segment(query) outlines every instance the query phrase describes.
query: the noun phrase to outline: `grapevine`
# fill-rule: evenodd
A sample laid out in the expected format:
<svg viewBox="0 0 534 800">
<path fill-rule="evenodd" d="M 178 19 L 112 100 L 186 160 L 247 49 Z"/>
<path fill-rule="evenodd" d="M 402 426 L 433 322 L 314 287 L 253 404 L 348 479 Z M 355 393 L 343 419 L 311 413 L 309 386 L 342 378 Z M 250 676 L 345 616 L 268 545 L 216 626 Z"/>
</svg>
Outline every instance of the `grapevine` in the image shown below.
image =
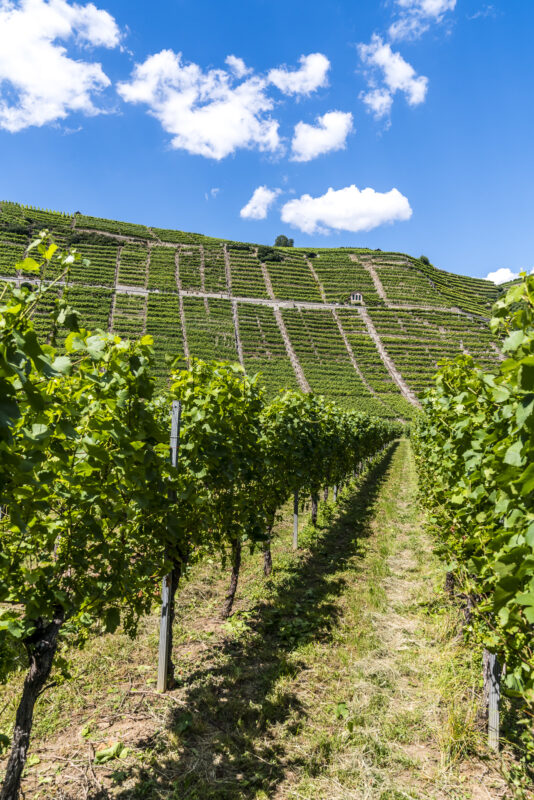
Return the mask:
<svg viewBox="0 0 534 800">
<path fill-rule="evenodd" d="M 65 341 L 62 349 L 39 341 L 32 318 L 55 284 L 4 286 L 0 309 L 0 676 L 4 680 L 25 656 L 28 669 L 19 705 L 1 800 L 16 799 L 29 745 L 34 705 L 46 685 L 60 646 L 80 644 L 91 632 L 115 630 L 120 625 L 134 637 L 139 618 L 153 607 L 155 585 L 170 571 L 179 578 L 192 562 L 214 552 L 232 565 L 232 579 L 223 615 L 230 614 L 237 585 L 243 543 L 253 550 L 267 545 L 275 514 L 294 490 L 317 494 L 321 486 L 345 481 L 363 458 L 373 454 L 401 432 L 398 424 L 342 410 L 321 398 L 286 391 L 269 404 L 258 377 L 248 377 L 238 364 L 194 362 L 188 370 L 179 370 L 179 354 L 166 391 L 157 396 L 151 336 L 130 342 L 112 334 L 81 329 L 66 297 L 54 300 L 54 337 Z M 44 231 L 33 245 L 38 259 L 29 257 L 17 267 L 29 274 L 49 271 L 60 279 L 80 258 L 75 252 L 59 253 Z M 182 404 L 181 444 L 176 468 L 168 464 L 168 412 L 172 399 Z"/>
<path fill-rule="evenodd" d="M 433 526 L 438 533 L 439 543 L 459 584 L 475 605 L 474 632 L 507 668 L 504 681 L 507 694 L 522 700 L 525 717 L 525 743 L 533 755 L 532 724 L 534 710 L 534 277 L 525 277 L 495 305 L 491 322 L 492 330 L 504 336 L 503 347 L 504 359 L 492 374 L 477 368 L 470 358 L 462 357 L 443 366 L 437 375 L 435 387 L 428 392 L 424 401 L 424 413 L 416 426 L 414 434 L 423 497 L 431 510 Z"/>
</svg>

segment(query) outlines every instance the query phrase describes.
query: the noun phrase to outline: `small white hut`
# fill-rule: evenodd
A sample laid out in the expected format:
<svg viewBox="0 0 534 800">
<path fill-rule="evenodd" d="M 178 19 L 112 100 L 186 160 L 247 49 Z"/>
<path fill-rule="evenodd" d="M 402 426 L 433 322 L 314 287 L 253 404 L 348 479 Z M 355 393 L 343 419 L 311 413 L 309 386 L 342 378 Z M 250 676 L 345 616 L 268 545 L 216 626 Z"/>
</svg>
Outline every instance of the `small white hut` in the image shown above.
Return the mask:
<svg viewBox="0 0 534 800">
<path fill-rule="evenodd" d="M 351 304 L 355 304 L 362 303 L 363 299 L 362 293 L 358 292 L 352 292 L 350 296 L 350 300 Z"/>
</svg>

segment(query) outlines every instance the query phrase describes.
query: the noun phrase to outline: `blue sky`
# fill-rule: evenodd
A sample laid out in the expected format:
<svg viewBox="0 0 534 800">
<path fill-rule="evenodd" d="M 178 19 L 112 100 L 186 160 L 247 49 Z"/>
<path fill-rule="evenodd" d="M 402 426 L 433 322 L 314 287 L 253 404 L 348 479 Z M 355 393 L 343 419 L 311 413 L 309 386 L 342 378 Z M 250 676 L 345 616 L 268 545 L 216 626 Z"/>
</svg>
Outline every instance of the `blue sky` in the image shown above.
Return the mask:
<svg viewBox="0 0 534 800">
<path fill-rule="evenodd" d="M 286 233 L 302 246 L 358 245 L 427 255 L 437 267 L 481 277 L 504 267 L 516 272 L 534 266 L 533 47 L 534 6 L 525 0 L 407 0 L 316 2 L 312 0 L 176 0 L 154 3 L 127 3 L 122 0 L 95 0 L 95 5 L 65 0 L 0 0 L 0 198 L 53 209 L 70 211 L 271 244 L 278 233 Z"/>
</svg>

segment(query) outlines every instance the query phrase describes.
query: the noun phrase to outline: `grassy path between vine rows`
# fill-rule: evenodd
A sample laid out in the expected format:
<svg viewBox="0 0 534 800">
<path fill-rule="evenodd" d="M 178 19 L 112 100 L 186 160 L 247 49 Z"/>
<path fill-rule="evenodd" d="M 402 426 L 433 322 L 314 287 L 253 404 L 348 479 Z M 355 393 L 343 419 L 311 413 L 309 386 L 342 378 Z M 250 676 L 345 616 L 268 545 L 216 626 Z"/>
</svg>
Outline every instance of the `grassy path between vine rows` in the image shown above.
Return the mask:
<svg viewBox="0 0 534 800">
<path fill-rule="evenodd" d="M 488 755 L 477 719 L 479 653 L 464 645 L 459 637 L 460 611 L 448 602 L 442 590 L 444 572 L 423 529 L 416 499 L 416 480 L 410 444 L 403 440 L 345 491 L 337 506 L 322 503 L 318 528 L 304 527 L 299 553 L 291 553 L 289 508 L 279 523 L 273 551 L 274 574 L 265 580 L 259 555 L 246 557 L 234 616 L 223 625 L 218 618 L 228 577 L 214 564 L 200 564 L 180 592 L 174 642 L 180 685 L 164 698 L 154 692 L 158 617 L 145 619 L 135 643 L 118 634 L 91 641 L 72 661 L 72 679 L 51 689 L 38 705 L 30 765 L 24 781 L 25 797 L 102 800 L 268 800 L 377 800 L 426 799 L 483 800 L 508 797 L 497 760 Z M 120 757 L 97 766 L 93 753 L 117 741 L 128 749 Z M 20 678 L 9 685 L 0 730 L 7 730 Z"/>
</svg>

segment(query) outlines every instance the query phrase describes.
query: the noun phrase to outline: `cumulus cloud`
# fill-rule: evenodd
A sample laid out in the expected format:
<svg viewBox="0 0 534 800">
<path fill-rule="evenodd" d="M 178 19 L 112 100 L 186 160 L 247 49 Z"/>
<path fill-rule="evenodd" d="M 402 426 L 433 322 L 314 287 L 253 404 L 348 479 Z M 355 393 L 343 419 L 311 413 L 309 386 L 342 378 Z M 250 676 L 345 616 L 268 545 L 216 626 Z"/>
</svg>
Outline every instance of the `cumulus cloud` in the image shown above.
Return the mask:
<svg viewBox="0 0 534 800">
<path fill-rule="evenodd" d="M 330 68 L 330 61 L 321 52 L 300 57 L 300 68 L 296 70 L 289 70 L 285 67 L 273 69 L 268 73 L 268 81 L 274 85 L 283 93 L 287 95 L 299 94 L 308 95 L 317 89 L 328 85 L 327 75 Z"/>
<path fill-rule="evenodd" d="M 326 85 L 326 76 L 331 63 L 324 55 L 317 53 L 300 57 L 300 68 L 292 71 L 284 67 L 271 70 L 266 76 L 254 74 L 241 58 L 230 54 L 225 61 L 228 69 L 210 69 L 205 71 L 197 64 L 184 62 L 181 54 L 168 49 L 150 56 L 142 63 L 136 64 L 129 80 L 119 83 L 117 88 L 120 95 L 126 102 L 146 104 L 150 114 L 159 120 L 164 130 L 172 136 L 171 145 L 177 149 L 219 160 L 242 148 L 253 149 L 274 153 L 282 150 L 278 121 L 270 115 L 276 104 L 269 92 L 270 86 L 276 86 L 285 94 L 309 94 L 320 86 Z"/>
<path fill-rule="evenodd" d="M 299 198 L 288 201 L 282 208 L 281 216 L 282 221 L 292 225 L 306 233 L 328 233 L 330 229 L 343 230 L 353 232 L 368 231 L 382 224 L 409 219 L 413 213 L 407 199 L 395 188 L 385 193 L 376 192 L 372 187 L 359 190 L 354 184 L 339 190 L 329 189 L 324 195 L 314 198 L 307 193 Z"/>
<path fill-rule="evenodd" d="M 118 84 L 118 92 L 126 102 L 147 104 L 150 113 L 158 119 L 164 130 L 172 135 L 171 145 L 175 148 L 219 160 L 229 155 L 239 148 L 252 148 L 273 152 L 279 148 L 278 122 L 270 117 L 269 112 L 274 108 L 274 102 L 266 93 L 267 81 L 254 75 L 237 84 L 234 75 L 219 69 L 204 71 L 195 63 L 183 63 L 181 54 L 168 49 L 148 57 L 144 63 L 136 65 L 130 81 Z"/>
<path fill-rule="evenodd" d="M 438 23 L 442 21 L 447 12 L 455 9 L 457 0 L 395 0 L 400 10 L 398 18 L 393 22 L 388 31 L 390 38 L 394 40 L 418 38 L 427 31 L 432 23 Z"/>
<path fill-rule="evenodd" d="M 332 111 L 326 113 L 322 116 L 317 117 L 317 125 L 310 125 L 300 121 L 295 127 L 295 131 L 292 143 L 292 160 L 304 162 L 309 161 L 324 153 L 337 150 L 344 149 L 346 145 L 346 140 L 353 127 L 353 117 L 350 112 Z"/>
<path fill-rule="evenodd" d="M 247 67 L 243 59 L 234 55 L 230 55 L 225 59 L 225 63 L 226 63 L 237 78 L 241 78 L 251 73 L 253 71 Z"/>
<path fill-rule="evenodd" d="M 6 0 L 0 0 L 0 127 L 14 133 L 30 126 L 40 126 L 65 118 L 72 112 L 81 112 L 89 116 L 101 112 L 94 104 L 94 95 L 110 85 L 110 80 L 103 70 L 101 64 L 70 57 L 64 43 L 69 41 L 85 48 L 96 47 L 114 48 L 120 44 L 120 31 L 114 19 L 107 11 L 101 10 L 91 3 L 85 5 L 71 4 L 63 0 L 22 0 L 17 3 Z"/>
<path fill-rule="evenodd" d="M 518 279 L 520 276 L 520 272 L 516 273 L 508 268 L 501 268 L 493 272 L 488 273 L 486 280 L 490 281 L 498 285 L 504 283 L 514 280 Z M 530 274 L 534 274 L 534 268 L 530 269 Z"/>
<path fill-rule="evenodd" d="M 374 34 L 369 44 L 360 44 L 358 48 L 361 61 L 368 69 L 369 90 L 362 93 L 361 98 L 377 119 L 387 116 L 391 109 L 394 95 L 399 91 L 403 93 L 409 105 L 414 106 L 425 101 L 428 85 L 428 78 L 424 76 L 418 76 L 413 68 L 398 52 L 394 52 L 389 43 L 385 42 L 379 35 Z"/>
<path fill-rule="evenodd" d="M 262 185 L 255 190 L 250 200 L 240 211 L 240 216 L 245 219 L 251 219 L 258 220 L 265 219 L 270 208 L 282 190 L 278 189 L 270 189 L 266 186 Z"/>
</svg>

